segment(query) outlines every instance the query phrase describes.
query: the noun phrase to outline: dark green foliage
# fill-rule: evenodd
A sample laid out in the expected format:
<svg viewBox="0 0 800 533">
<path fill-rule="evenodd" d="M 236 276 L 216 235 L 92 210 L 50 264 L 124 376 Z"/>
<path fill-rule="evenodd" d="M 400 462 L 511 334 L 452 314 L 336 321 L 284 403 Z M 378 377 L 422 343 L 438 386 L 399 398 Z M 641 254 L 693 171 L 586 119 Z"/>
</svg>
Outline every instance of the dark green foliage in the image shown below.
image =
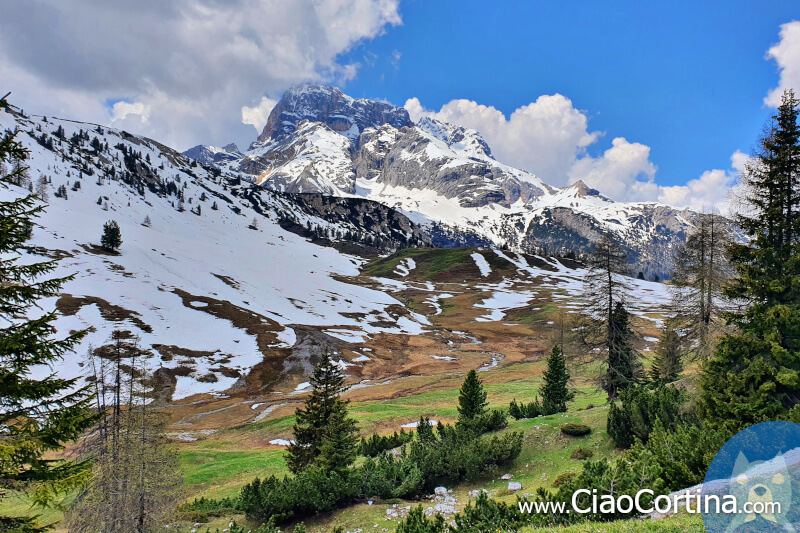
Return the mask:
<svg viewBox="0 0 800 533">
<path fill-rule="evenodd" d="M 687 422 L 687 416 L 684 412 L 684 391 L 671 386 L 661 386 L 654 389 L 644 386 L 638 386 L 626 389 L 620 393 L 621 406 L 615 402 L 611 402 L 607 420 L 607 431 L 614 441 L 617 448 L 628 448 L 633 445 L 636 439 L 646 444 L 658 420 L 666 430 L 672 430 Z"/>
<path fill-rule="evenodd" d="M 507 415 L 505 411 L 501 409 L 492 409 L 481 416 L 480 418 L 476 419 L 479 433 L 492 432 L 506 428 L 508 424 L 507 419 Z"/>
<path fill-rule="evenodd" d="M 36 194 L 0 201 L 0 314 L 3 324 L 0 334 L 0 455 L 0 488 L 29 491 L 34 504 L 45 506 L 59 494 L 68 492 L 85 482 L 90 473 L 87 464 L 45 459 L 43 455 L 63 449 L 62 443 L 75 440 L 94 423 L 86 388 L 79 388 L 77 379 L 61 379 L 54 374 L 33 378 L 34 367 L 49 368 L 74 349 L 87 332 L 79 331 L 54 336 L 55 312 L 46 312 L 33 319 L 28 319 L 28 312 L 42 299 L 57 296 L 63 285 L 72 277 L 41 279 L 56 270 L 57 261 L 30 263 L 20 260 L 32 227 L 44 209 Z M 0 186 L 7 188 L 25 172 L 24 162 L 29 154 L 15 138 L 16 132 L 6 132 L 0 139 L 0 163 L 13 159 L 20 162 L 8 175 L 0 177 Z M 8 530 L 12 526 L 24 531 L 40 530 L 34 519 L 0 517 L 0 525 Z M 0 489 L 0 503 L 11 494 Z M 0 99 L 0 113 L 8 105 L 4 99 Z"/>
<path fill-rule="evenodd" d="M 334 363 L 326 351 L 315 368 L 311 381 L 313 388 L 303 407 L 296 410 L 296 422 L 294 426 L 295 442 L 288 447 L 287 463 L 291 471 L 297 473 L 313 465 L 317 465 L 329 470 L 337 470 L 349 467 L 355 460 L 358 444 L 356 422 L 347 416 L 347 401 L 341 399 L 341 395 L 346 389 L 341 369 Z"/>
<path fill-rule="evenodd" d="M 402 428 L 400 433 L 395 432 L 391 435 L 383 435 L 374 434 L 368 438 L 362 438 L 359 445 L 359 454 L 370 457 L 374 457 L 385 451 L 396 448 L 412 440 L 414 435 L 414 432 L 405 432 Z"/>
<path fill-rule="evenodd" d="M 528 517 L 519 512 L 518 507 L 490 499 L 485 493 L 481 492 L 475 501 L 469 503 L 465 509 L 454 517 L 455 527 L 450 530 L 462 533 L 475 533 L 505 531 L 515 531 L 524 525 Z"/>
<path fill-rule="evenodd" d="M 701 370 L 701 410 L 706 421 L 729 421 L 742 426 L 785 416 L 786 411 L 800 403 L 800 129 L 798 122 L 800 103 L 791 90 L 786 90 L 780 106 L 759 146 L 756 161 L 745 170 L 742 178 L 746 185 L 748 209 L 735 220 L 747 237 L 746 241 L 731 245 L 728 255 L 737 275 L 726 291 L 726 296 L 750 303 L 746 309 L 729 317 L 738 330 L 724 335 L 713 356 Z"/>
<path fill-rule="evenodd" d="M 449 529 L 442 516 L 438 514 L 429 520 L 425 515 L 423 511 L 422 506 L 418 506 L 410 511 L 408 516 L 397 525 L 396 533 L 447 533 Z"/>
<path fill-rule="evenodd" d="M 582 424 L 568 423 L 563 425 L 562 425 L 560 429 L 563 434 L 571 436 L 582 437 L 587 435 L 591 433 L 591 428 L 588 426 Z"/>
<path fill-rule="evenodd" d="M 683 369 L 681 339 L 678 333 L 672 325 L 668 323 L 662 331 L 655 357 L 653 363 L 651 372 L 653 381 L 657 383 L 670 383 L 676 381 Z"/>
<path fill-rule="evenodd" d="M 571 375 L 567 371 L 565 358 L 559 346 L 554 345 L 550 356 L 548 357 L 547 368 L 543 375 L 544 382 L 540 392 L 542 397 L 542 406 L 544 413 L 548 415 L 567 411 L 566 403 L 574 398 L 574 393 L 568 389 L 568 383 Z"/>
<path fill-rule="evenodd" d="M 637 384 L 641 377 L 641 365 L 637 354 L 632 345 L 633 335 L 629 324 L 630 316 L 628 312 L 619 301 L 612 312 L 609 327 L 607 369 L 602 383 L 603 387 L 608 393 L 610 399 L 616 398 L 620 391 Z"/>
<path fill-rule="evenodd" d="M 407 451 L 395 458 L 383 453 L 376 459 L 369 458 L 356 469 L 326 471 L 317 467 L 311 467 L 298 472 L 294 477 L 258 479 L 244 487 L 240 496 L 240 509 L 256 520 L 263 521 L 274 519 L 275 523 L 282 523 L 337 509 L 356 501 L 377 496 L 382 499 L 419 497 L 442 483 L 456 483 L 467 479 L 474 480 L 486 475 L 496 473 L 497 468 L 515 459 L 521 451 L 523 433 L 510 433 L 500 436 L 478 438 L 469 427 L 442 425 L 433 430 L 426 419 L 422 419 L 418 430 L 417 439 L 411 442 Z"/>
<path fill-rule="evenodd" d="M 537 397 L 533 402 L 527 403 L 517 404 L 515 399 L 510 403 L 508 412 L 511 417 L 517 420 L 531 418 L 535 418 L 544 414 L 542 406 Z"/>
<path fill-rule="evenodd" d="M 469 422 L 483 415 L 488 404 L 487 399 L 487 394 L 480 379 L 477 375 L 477 372 L 473 369 L 468 374 L 459 392 L 459 405 L 458 409 L 459 417 L 459 422 L 464 423 Z"/>
<path fill-rule="evenodd" d="M 103 227 L 103 233 L 101 237 L 101 245 L 106 251 L 113 252 L 117 250 L 122 244 L 121 232 L 119 226 L 116 221 L 112 220 L 105 223 Z"/>
<path fill-rule="evenodd" d="M 471 430 L 447 425 L 439 425 L 433 438 L 423 439 L 419 438 L 410 444 L 407 457 L 422 473 L 424 489 L 432 490 L 438 484 L 446 482 L 458 482 L 465 479 L 474 480 L 491 473 L 497 467 L 514 459 L 520 454 L 522 443 L 522 433 L 515 432 L 478 439 Z"/>
</svg>

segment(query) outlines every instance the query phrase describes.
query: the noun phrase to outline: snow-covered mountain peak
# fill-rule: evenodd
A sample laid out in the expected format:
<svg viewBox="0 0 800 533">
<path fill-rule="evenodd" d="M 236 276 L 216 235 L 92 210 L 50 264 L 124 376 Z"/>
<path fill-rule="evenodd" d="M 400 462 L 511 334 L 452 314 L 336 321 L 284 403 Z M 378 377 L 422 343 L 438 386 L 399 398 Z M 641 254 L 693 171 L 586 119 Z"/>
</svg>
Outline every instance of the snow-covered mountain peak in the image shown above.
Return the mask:
<svg viewBox="0 0 800 533">
<path fill-rule="evenodd" d="M 447 123 L 428 117 L 422 117 L 416 125 L 421 130 L 442 141 L 455 150 L 464 153 L 465 155 L 482 159 L 493 158 L 490 148 L 488 144 L 477 130 L 471 129 Z"/>
<path fill-rule="evenodd" d="M 302 120 L 310 120 L 326 124 L 333 130 L 342 134 L 352 141 L 357 140 L 361 132 L 368 127 L 376 127 L 386 123 L 397 127 L 412 126 L 407 110 L 388 103 L 365 99 L 355 99 L 346 95 L 339 88 L 313 83 L 306 83 L 287 90 L 270 114 L 266 126 L 251 148 L 255 148 L 272 140 L 277 139 L 293 134 Z"/>
</svg>

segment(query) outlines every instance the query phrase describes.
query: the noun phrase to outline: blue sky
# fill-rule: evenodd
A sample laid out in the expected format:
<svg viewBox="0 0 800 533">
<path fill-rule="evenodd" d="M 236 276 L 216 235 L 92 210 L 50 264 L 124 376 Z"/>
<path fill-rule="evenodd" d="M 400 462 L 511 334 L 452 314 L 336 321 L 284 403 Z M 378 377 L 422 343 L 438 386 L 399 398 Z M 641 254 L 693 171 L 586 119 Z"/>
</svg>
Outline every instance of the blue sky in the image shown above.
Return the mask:
<svg viewBox="0 0 800 533">
<path fill-rule="evenodd" d="M 286 89 L 305 80 L 339 85 L 351 96 L 383 99 L 406 107 L 415 119 L 425 115 L 480 130 L 500 161 L 529 170 L 555 186 L 564 186 L 581 179 L 617 200 L 655 200 L 691 209 L 719 208 L 770 114 L 782 87 L 800 87 L 800 4 L 797 0 L 737 1 L 601 1 L 299 0 L 142 0 L 138 2 L 65 2 L 61 0 L 30 0 L 9 3 L 0 19 L 0 78 L 4 91 L 12 90 L 12 101 L 30 112 L 100 123 L 152 137 L 182 151 L 199 143 L 222 146 L 234 140 L 244 149 L 260 132 L 275 102 Z"/>
<path fill-rule="evenodd" d="M 605 136 L 587 149 L 593 156 L 608 148 L 616 135 L 650 146 L 660 185 L 683 184 L 711 168 L 729 168 L 731 154 L 738 149 L 748 153 L 772 111 L 764 105 L 763 99 L 778 82 L 777 65 L 764 57 L 770 46 L 778 41 L 779 25 L 800 18 L 800 4 L 796 1 L 738 2 L 729 1 L 681 2 L 614 1 L 540 2 L 497 1 L 491 4 L 468 2 L 411 0 L 400 5 L 404 25 L 387 29 L 385 34 L 353 50 L 346 58 L 362 63 L 358 76 L 345 87 L 352 96 L 379 97 L 401 105 L 409 98 L 417 97 L 426 108 L 437 109 L 452 99 L 464 98 L 495 107 L 507 115 L 544 94 L 561 93 L 588 115 L 590 129 L 606 132 Z M 393 51 L 401 53 L 397 69 L 391 63 Z"/>
</svg>

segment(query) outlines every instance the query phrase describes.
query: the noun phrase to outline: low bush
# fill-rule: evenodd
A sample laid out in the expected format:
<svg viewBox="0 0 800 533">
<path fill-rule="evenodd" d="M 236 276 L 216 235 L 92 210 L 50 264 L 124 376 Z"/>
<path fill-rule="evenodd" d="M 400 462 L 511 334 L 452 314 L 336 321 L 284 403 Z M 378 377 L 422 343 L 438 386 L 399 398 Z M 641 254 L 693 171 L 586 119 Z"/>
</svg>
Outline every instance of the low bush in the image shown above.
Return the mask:
<svg viewBox="0 0 800 533">
<path fill-rule="evenodd" d="M 657 420 L 668 430 L 672 430 L 688 422 L 689 417 L 684 410 L 684 392 L 672 386 L 663 386 L 653 389 L 643 385 L 622 390 L 620 394 L 620 406 L 616 402 L 612 402 L 609 409 L 607 421 L 607 431 L 614 441 L 617 448 L 630 448 L 637 439 L 646 444 Z"/>
<path fill-rule="evenodd" d="M 591 433 L 591 428 L 588 426 L 582 424 L 568 423 L 561 426 L 561 432 L 566 435 L 578 437 L 582 437 L 587 435 Z"/>
<path fill-rule="evenodd" d="M 517 420 L 521 419 L 534 418 L 545 414 L 542 407 L 537 398 L 532 402 L 527 404 L 523 403 L 518 405 L 515 399 L 510 403 L 508 411 L 509 416 L 510 416 Z"/>
<path fill-rule="evenodd" d="M 400 433 L 395 432 L 391 435 L 387 435 L 383 436 L 375 434 L 368 438 L 362 438 L 359 444 L 359 454 L 369 457 L 376 457 L 382 452 L 396 448 L 411 441 L 414 435 L 413 431 L 407 432 L 401 428 Z"/>
<path fill-rule="evenodd" d="M 552 485 L 553 488 L 558 488 L 566 483 L 570 482 L 579 475 L 578 472 L 564 472 L 566 473 L 559 474 L 553 482 Z"/>
<path fill-rule="evenodd" d="M 572 452 L 571 457 L 572 459 L 583 460 L 590 459 L 593 455 L 593 450 L 587 448 L 579 447 Z"/>
<path fill-rule="evenodd" d="M 255 520 L 266 522 L 270 520 L 278 524 L 300 519 L 346 506 L 355 501 L 376 497 L 383 499 L 417 497 L 444 483 L 456 483 L 466 479 L 473 480 L 496 473 L 497 468 L 515 459 L 521 451 L 523 434 L 516 432 L 480 438 L 471 428 L 464 426 L 438 425 L 435 431 L 426 419 L 421 419 L 417 431 L 417 437 L 397 458 L 384 453 L 375 459 L 369 458 L 357 468 L 336 472 L 329 472 L 314 468 L 300 472 L 293 477 L 257 479 L 243 488 L 240 496 L 239 509 Z"/>
</svg>

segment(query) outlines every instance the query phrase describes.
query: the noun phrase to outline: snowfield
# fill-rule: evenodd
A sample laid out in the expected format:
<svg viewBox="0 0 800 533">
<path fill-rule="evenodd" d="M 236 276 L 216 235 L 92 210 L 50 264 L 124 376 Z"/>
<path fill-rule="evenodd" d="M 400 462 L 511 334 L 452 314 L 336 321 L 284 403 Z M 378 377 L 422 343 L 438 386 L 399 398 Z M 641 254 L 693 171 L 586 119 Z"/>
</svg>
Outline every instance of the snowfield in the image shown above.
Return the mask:
<svg viewBox="0 0 800 533">
<path fill-rule="evenodd" d="M 30 242 L 50 255 L 62 256 L 56 275 L 76 274 L 63 291 L 80 302 L 75 313 L 58 318 L 57 329 L 63 331 L 95 327 L 74 355 L 59 364 L 58 373 L 68 378 L 83 374 L 81 362 L 88 349 L 106 344 L 114 329 L 127 329 L 139 337 L 141 346 L 152 350 L 150 368 L 183 368 L 172 396 L 175 400 L 202 393 L 218 394 L 232 387 L 249 370 L 264 359 L 253 335 L 214 309 L 230 305 L 245 313 L 256 314 L 261 322 L 274 328 L 272 347 L 291 347 L 296 339 L 293 324 L 331 327 L 333 333 L 349 342 L 360 342 L 378 332 L 419 334 L 428 321 L 416 314 L 399 317 L 386 312 L 386 308 L 403 304 L 386 292 L 345 283 L 332 277 L 357 275 L 363 260 L 310 242 L 279 227 L 275 213 L 258 214 L 246 200 L 234 196 L 224 182 L 199 167 L 191 168 L 188 159 L 163 152 L 161 145 L 104 128 L 100 134 L 95 125 L 39 117 L 23 118 L 0 111 L 0 131 L 21 128 L 18 138 L 31 152 L 28 173 L 35 184 L 41 175 L 49 178 L 47 207 Z M 174 196 L 160 197 L 146 189 L 142 195 L 118 179 L 103 178 L 95 167 L 91 176 L 69 159 L 68 141 L 58 143 L 53 134 L 60 125 L 67 139 L 81 130 L 109 145 L 109 152 L 101 155 L 105 168 L 114 168 L 118 177 L 125 171 L 117 144 L 140 153 L 156 166 L 163 165 L 162 175 L 178 184 L 185 200 L 181 213 Z M 123 242 L 119 255 L 109 255 L 98 248 L 103 224 L 112 219 L 120 224 Z M 40 145 L 28 132 L 47 134 L 56 141 L 54 152 Z M 177 347 L 191 355 L 167 356 L 155 346 Z M 24 188 L 0 190 L 3 200 L 27 193 Z M 68 199 L 54 197 L 57 187 L 67 186 Z M 373 326 L 353 315 L 370 316 L 369 321 L 393 326 Z M 56 305 L 57 298 L 43 303 L 49 309 Z M 253 218 L 258 219 L 258 230 L 250 229 Z M 142 225 L 147 215 L 151 225 Z M 72 190 L 77 180 L 81 188 Z"/>
</svg>

